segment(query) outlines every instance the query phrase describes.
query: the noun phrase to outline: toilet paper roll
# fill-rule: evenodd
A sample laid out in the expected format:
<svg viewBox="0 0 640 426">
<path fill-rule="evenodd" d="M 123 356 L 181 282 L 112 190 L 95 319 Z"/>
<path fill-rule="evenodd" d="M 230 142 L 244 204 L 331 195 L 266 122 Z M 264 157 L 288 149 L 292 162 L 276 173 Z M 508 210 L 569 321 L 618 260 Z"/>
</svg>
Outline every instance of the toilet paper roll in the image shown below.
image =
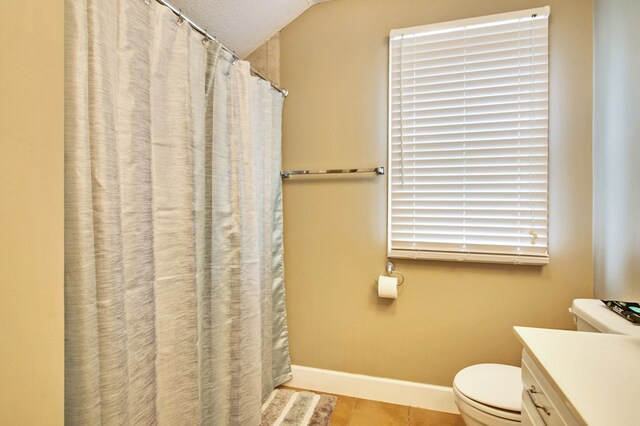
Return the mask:
<svg viewBox="0 0 640 426">
<path fill-rule="evenodd" d="M 385 276 L 381 275 L 378 279 L 378 295 L 380 298 L 384 298 L 397 299 L 398 279 L 394 277 Z"/>
</svg>

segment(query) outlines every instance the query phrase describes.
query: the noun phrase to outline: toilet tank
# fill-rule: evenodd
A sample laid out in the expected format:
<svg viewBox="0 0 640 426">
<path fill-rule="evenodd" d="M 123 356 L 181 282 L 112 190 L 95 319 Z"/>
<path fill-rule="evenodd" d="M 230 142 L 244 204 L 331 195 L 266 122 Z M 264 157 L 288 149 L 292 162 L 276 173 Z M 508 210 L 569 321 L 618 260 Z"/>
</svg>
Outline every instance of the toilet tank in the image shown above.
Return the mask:
<svg viewBox="0 0 640 426">
<path fill-rule="evenodd" d="M 600 300 L 596 299 L 575 299 L 572 304 L 570 311 L 574 317 L 574 321 L 578 331 L 597 332 L 603 333 L 632 335 L 640 337 L 640 325 L 635 325 L 612 311 Z"/>
</svg>

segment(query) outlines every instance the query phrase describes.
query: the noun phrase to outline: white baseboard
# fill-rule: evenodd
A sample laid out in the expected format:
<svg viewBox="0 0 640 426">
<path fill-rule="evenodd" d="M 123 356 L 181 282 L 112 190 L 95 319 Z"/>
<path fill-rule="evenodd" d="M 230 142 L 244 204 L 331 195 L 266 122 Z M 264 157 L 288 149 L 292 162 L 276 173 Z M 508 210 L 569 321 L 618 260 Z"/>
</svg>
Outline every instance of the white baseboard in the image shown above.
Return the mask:
<svg viewBox="0 0 640 426">
<path fill-rule="evenodd" d="M 453 388 L 427 384 L 376 377 L 294 365 L 292 367 L 293 379 L 285 384 L 287 386 L 360 398 L 397 404 L 451 413 L 459 413 L 454 401 Z"/>
</svg>

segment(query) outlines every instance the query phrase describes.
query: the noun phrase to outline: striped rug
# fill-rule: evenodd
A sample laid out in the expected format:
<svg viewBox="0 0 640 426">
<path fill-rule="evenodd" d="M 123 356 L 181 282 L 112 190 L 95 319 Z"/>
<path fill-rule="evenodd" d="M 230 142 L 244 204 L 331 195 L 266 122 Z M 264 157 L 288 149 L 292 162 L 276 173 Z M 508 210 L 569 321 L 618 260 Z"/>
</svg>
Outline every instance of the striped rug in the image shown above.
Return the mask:
<svg viewBox="0 0 640 426">
<path fill-rule="evenodd" d="M 328 426 L 336 403 L 336 396 L 320 395 L 309 392 L 303 391 L 298 392 L 290 389 L 275 389 L 262 406 L 262 419 L 261 426 L 278 426 L 282 425 L 291 426 Z"/>
</svg>

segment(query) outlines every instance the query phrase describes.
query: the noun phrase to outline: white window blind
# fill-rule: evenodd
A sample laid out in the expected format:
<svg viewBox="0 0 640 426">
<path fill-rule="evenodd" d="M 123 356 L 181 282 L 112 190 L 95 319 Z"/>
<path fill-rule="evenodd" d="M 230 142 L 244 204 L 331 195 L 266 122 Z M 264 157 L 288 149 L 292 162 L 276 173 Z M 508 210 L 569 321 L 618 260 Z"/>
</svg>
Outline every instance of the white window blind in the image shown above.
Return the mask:
<svg viewBox="0 0 640 426">
<path fill-rule="evenodd" d="M 390 257 L 542 264 L 548 263 L 547 243 L 548 175 L 548 25 L 549 7 L 397 30 L 390 33 L 389 186 L 388 253 Z"/>
</svg>

